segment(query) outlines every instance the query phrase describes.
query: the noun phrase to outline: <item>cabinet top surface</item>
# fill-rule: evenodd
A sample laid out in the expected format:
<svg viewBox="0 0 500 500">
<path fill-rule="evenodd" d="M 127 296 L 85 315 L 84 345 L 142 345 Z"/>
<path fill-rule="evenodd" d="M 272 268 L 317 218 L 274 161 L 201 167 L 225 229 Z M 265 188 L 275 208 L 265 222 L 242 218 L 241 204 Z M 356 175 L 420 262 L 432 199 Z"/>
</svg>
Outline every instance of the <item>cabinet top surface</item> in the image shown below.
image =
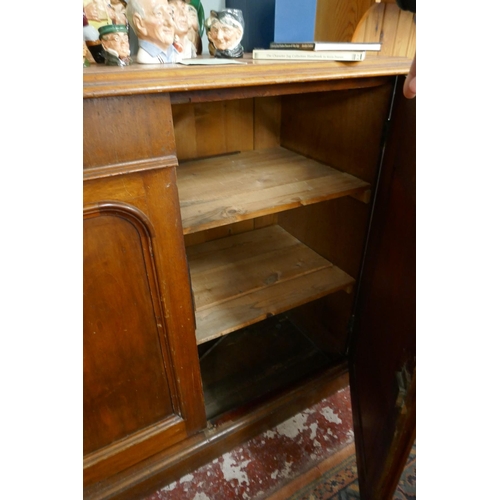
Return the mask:
<svg viewBox="0 0 500 500">
<path fill-rule="evenodd" d="M 118 67 L 92 64 L 90 68 L 83 68 L 83 98 L 155 93 L 192 91 L 242 87 L 364 78 L 386 76 L 405 75 L 409 71 L 411 59 L 396 57 L 367 56 L 364 61 L 353 63 L 329 61 L 269 61 L 253 60 L 248 53 L 244 58 L 237 61 L 243 64 L 235 64 L 208 66 L 199 65 L 187 66 L 175 64 L 142 65 L 137 63 L 127 67 Z"/>
</svg>

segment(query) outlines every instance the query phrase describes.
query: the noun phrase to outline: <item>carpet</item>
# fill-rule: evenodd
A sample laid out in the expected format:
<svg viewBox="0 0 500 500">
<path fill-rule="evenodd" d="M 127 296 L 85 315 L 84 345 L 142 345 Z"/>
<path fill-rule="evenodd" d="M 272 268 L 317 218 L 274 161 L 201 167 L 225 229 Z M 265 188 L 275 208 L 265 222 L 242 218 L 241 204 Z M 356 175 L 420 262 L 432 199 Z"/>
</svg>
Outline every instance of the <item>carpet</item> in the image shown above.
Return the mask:
<svg viewBox="0 0 500 500">
<path fill-rule="evenodd" d="M 319 466 L 331 457 L 336 457 L 348 446 L 354 443 L 350 390 L 347 386 L 312 406 L 229 451 L 183 477 L 166 485 L 142 500 L 262 500 L 308 473 L 309 480 L 311 470 L 317 471 L 317 477 L 321 475 Z"/>
<path fill-rule="evenodd" d="M 350 500 L 359 498 L 350 394 L 348 385 L 316 404 L 246 442 L 177 480 L 165 485 L 157 491 L 147 496 L 143 500 L 313 500 L 319 499 Z M 394 500 L 406 500 L 415 499 L 415 450 L 414 446 Z"/>
<path fill-rule="evenodd" d="M 360 499 L 354 443 L 343 449 L 340 453 L 328 458 L 314 469 L 293 481 L 269 497 L 268 500 L 355 500 Z M 416 444 L 414 444 L 409 456 L 394 496 L 392 500 L 411 500 L 416 499 Z M 321 475 L 318 476 L 318 470 Z"/>
</svg>

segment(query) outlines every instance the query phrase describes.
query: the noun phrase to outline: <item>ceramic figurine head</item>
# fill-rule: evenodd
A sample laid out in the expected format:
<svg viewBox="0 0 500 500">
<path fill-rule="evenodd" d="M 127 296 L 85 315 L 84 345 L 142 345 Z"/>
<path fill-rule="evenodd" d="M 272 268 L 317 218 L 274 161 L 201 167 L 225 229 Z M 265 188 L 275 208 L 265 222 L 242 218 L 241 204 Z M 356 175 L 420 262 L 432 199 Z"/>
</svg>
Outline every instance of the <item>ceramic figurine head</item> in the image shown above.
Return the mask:
<svg viewBox="0 0 500 500">
<path fill-rule="evenodd" d="M 129 0 L 127 4 L 127 17 L 129 22 L 137 36 L 139 45 L 139 50 L 137 56 L 137 62 L 144 64 L 169 63 L 178 61 L 178 54 L 173 45 L 175 33 L 175 26 L 173 14 L 173 8 L 167 0 Z"/>
<path fill-rule="evenodd" d="M 125 0 L 83 0 L 83 5 L 84 11 L 89 21 L 97 28 L 104 25 L 111 24 L 127 24 L 127 21 L 125 13 L 126 9 L 126 4 Z"/>
<path fill-rule="evenodd" d="M 99 36 L 104 51 L 105 65 L 128 66 L 131 62 L 127 25 L 106 25 L 99 28 Z"/>
<path fill-rule="evenodd" d="M 112 24 L 122 24 L 126 25 L 128 22 L 126 16 L 126 4 L 125 0 L 109 0 L 107 4 L 108 17 L 111 21 Z"/>
<path fill-rule="evenodd" d="M 102 25 L 108 24 L 108 20 L 107 3 L 105 0 L 83 0 L 83 6 L 84 12 L 88 20 L 96 29 Z"/>
<path fill-rule="evenodd" d="M 231 58 L 238 58 L 243 56 L 243 48 L 240 43 L 242 39 L 244 31 L 244 23 L 242 11 L 238 9 L 224 9 L 218 12 L 212 11 L 206 22 L 207 36 L 209 40 L 213 45 L 215 49 L 214 57 Z"/>
<path fill-rule="evenodd" d="M 187 4 L 187 8 L 189 25 L 188 36 L 189 38 L 196 48 L 198 56 L 202 53 L 202 43 L 197 9 L 191 4 Z"/>
<path fill-rule="evenodd" d="M 173 15 L 175 26 L 175 35 L 174 46 L 181 55 L 182 58 L 194 58 L 197 54 L 196 47 L 189 37 L 190 21 L 188 8 L 188 4 L 183 0 L 168 0 L 173 9 Z"/>
</svg>

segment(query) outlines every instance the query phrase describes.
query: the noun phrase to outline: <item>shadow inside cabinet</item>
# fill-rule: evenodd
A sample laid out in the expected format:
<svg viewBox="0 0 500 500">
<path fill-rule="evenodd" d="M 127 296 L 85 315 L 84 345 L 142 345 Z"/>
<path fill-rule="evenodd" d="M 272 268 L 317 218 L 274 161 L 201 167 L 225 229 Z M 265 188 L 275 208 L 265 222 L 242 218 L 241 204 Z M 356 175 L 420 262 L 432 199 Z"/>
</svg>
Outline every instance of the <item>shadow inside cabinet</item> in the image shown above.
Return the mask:
<svg viewBox="0 0 500 500">
<path fill-rule="evenodd" d="M 271 393 L 284 390 L 288 387 L 331 366 L 336 360 L 323 352 L 306 333 L 299 328 L 288 314 L 282 314 L 198 346 L 207 417 L 209 420 L 216 419 L 224 413 L 252 403 L 256 404 Z"/>
</svg>

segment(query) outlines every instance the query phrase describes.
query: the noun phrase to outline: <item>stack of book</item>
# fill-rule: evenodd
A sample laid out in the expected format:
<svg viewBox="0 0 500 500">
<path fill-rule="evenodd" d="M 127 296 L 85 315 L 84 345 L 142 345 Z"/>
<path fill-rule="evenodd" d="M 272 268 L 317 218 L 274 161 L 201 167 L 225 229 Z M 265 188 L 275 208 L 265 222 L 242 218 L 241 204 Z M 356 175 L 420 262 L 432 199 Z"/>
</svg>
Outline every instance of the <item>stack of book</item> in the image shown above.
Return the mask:
<svg viewBox="0 0 500 500">
<path fill-rule="evenodd" d="M 330 42 L 270 42 L 270 49 L 254 49 L 252 53 L 253 59 L 270 60 L 312 60 L 316 61 L 320 60 L 339 61 L 361 61 L 365 59 L 367 51 L 381 51 L 381 43 Z"/>
</svg>

